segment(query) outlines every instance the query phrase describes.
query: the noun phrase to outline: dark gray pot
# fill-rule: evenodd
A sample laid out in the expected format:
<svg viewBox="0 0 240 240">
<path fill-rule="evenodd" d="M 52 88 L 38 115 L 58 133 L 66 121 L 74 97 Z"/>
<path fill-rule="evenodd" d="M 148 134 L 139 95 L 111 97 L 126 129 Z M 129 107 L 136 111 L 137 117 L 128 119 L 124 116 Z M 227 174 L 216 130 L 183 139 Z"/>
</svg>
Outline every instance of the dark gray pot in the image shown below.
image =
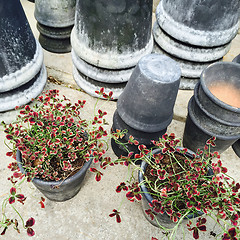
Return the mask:
<svg viewBox="0 0 240 240">
<path fill-rule="evenodd" d="M 137 130 L 147 132 L 158 132 L 166 128 L 171 123 L 173 115 L 173 108 L 175 103 L 180 81 L 181 71 L 177 63 L 173 60 L 166 56 L 157 54 L 150 54 L 145 56 L 139 61 L 132 74 L 123 92 L 120 96 L 117 103 L 117 110 L 119 115 L 124 122 L 131 127 Z"/>
<path fill-rule="evenodd" d="M 235 142 L 232 146 L 233 149 L 237 156 L 240 157 L 240 138 L 239 140 Z M 236 56 L 233 60 L 233 62 L 235 62 L 239 64 L 240 64 L 240 55 Z"/>
<path fill-rule="evenodd" d="M 228 125 L 223 124 L 213 119 L 202 111 L 202 110 L 196 102 L 193 96 L 188 103 L 188 113 L 186 121 L 185 126 L 183 137 L 183 146 L 192 150 L 196 152 L 198 148 L 203 149 L 206 144 L 206 141 L 213 136 L 217 137 L 215 141 L 216 146 L 211 148 L 211 152 L 217 151 L 220 153 L 224 152 L 227 148 L 231 146 L 236 140 L 240 138 L 240 127 L 232 127 Z"/>
<path fill-rule="evenodd" d="M 21 106 L 31 101 L 31 99 L 36 98 L 42 91 L 46 83 L 47 77 L 46 70 L 43 61 L 43 52 L 41 46 L 35 39 L 32 32 L 19 0 L 11 0 L 13 1 L 0 2 L 0 47 L 1 45 L 0 54 L 0 112 L 11 110 L 17 106 Z"/>
<path fill-rule="evenodd" d="M 112 138 L 111 143 L 111 145 L 114 152 L 116 156 L 120 157 L 121 155 L 123 156 L 127 156 L 129 152 L 139 153 L 138 146 L 134 145 L 128 144 L 129 137 L 132 136 L 140 143 L 138 144 L 143 144 L 148 148 L 150 148 L 154 146 L 151 141 L 154 140 L 159 140 L 166 131 L 167 130 L 166 128 L 157 132 L 146 132 L 137 130 L 133 128 L 132 128 L 123 121 L 116 110 L 114 114 L 113 119 L 112 132 L 116 132 L 117 128 L 118 130 L 122 130 L 127 129 L 128 131 L 124 136 L 122 139 L 118 139 L 120 142 L 124 144 L 124 146 L 120 144 L 117 144 Z M 136 164 L 140 164 L 139 160 Z"/>
<path fill-rule="evenodd" d="M 151 219 L 145 212 L 145 210 L 152 208 L 148 205 L 151 203 L 152 203 L 153 197 L 150 195 L 148 190 L 145 184 L 140 184 L 140 186 L 142 193 L 142 197 L 143 197 L 141 201 L 142 203 L 142 207 L 144 214 L 144 215 L 149 222 L 153 225 L 157 227 L 159 227 L 159 226 L 155 218 L 152 221 Z M 167 228 L 171 228 L 175 226 L 176 224 L 172 222 L 169 216 L 168 216 L 166 212 L 163 214 L 159 214 L 159 213 L 155 216 L 160 224 L 165 227 Z M 147 166 L 147 163 L 144 161 L 142 161 L 141 166 L 142 171 L 139 171 L 138 174 L 138 179 L 139 183 L 143 182 L 144 181 L 144 177 L 143 174 L 146 170 Z M 190 219 L 203 215 L 203 212 L 199 211 L 197 212 L 199 213 L 191 214 L 187 215 L 185 219 Z M 186 154 L 190 159 L 193 155 L 195 153 L 188 149 Z M 156 154 L 161 153 L 160 149 L 156 149 L 151 153 Z M 212 170 L 209 170 L 208 174 L 211 175 L 213 174 Z M 180 147 L 179 147 L 179 149 L 184 149 Z"/>
<path fill-rule="evenodd" d="M 209 89 L 211 87 L 223 83 L 228 83 L 234 86 L 235 88 L 240 89 L 240 82 L 239 78 L 240 70 L 240 65 L 228 62 L 223 62 L 221 63 L 215 63 L 206 68 L 201 75 L 200 83 L 196 85 L 193 96 L 188 105 L 188 114 L 184 132 L 183 141 L 184 146 L 194 151 L 205 146 L 206 141 L 214 135 L 216 138 L 216 147 L 211 150 L 216 151 L 223 152 L 240 137 L 240 109 L 227 104 L 223 102 L 213 95 Z"/>
<path fill-rule="evenodd" d="M 91 159 L 83 165 L 83 166 L 77 173 L 63 181 L 46 181 L 36 178 L 32 179 L 33 184 L 37 187 L 38 190 L 42 192 L 44 196 L 48 198 L 49 200 L 54 201 L 60 202 L 68 200 L 74 197 L 80 190 L 86 173 L 92 162 L 92 159 Z M 16 159 L 18 163 L 18 165 L 22 173 L 26 173 L 21 163 L 22 163 L 22 158 L 21 153 L 18 149 L 17 152 Z"/>
<path fill-rule="evenodd" d="M 35 10 L 34 15 L 37 21 L 37 28 L 40 33 L 39 40 L 43 48 L 51 52 L 59 53 L 63 53 L 70 52 L 71 50 L 70 37 L 71 31 L 73 27 L 75 18 L 75 12 L 76 0 L 60 0 L 62 1 L 54 0 L 49 1 L 43 0 L 36 0 L 35 5 Z"/>
</svg>

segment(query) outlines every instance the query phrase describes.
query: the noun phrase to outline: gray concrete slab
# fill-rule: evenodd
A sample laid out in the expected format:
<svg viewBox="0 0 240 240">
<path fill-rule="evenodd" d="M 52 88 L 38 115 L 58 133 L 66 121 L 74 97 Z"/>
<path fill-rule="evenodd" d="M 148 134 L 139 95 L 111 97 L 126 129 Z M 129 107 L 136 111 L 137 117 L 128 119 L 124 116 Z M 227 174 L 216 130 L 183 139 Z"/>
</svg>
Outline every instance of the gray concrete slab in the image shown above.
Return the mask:
<svg viewBox="0 0 240 240">
<path fill-rule="evenodd" d="M 85 179 L 85 183 L 77 196 L 70 200 L 62 203 L 57 203 L 46 200 L 46 209 L 41 209 L 38 203 L 41 196 L 40 192 L 30 183 L 23 186 L 22 191 L 28 195 L 28 199 L 23 207 L 19 204 L 19 208 L 24 218 L 33 217 L 37 220 L 34 228 L 36 235 L 31 239 L 46 240 L 52 239 L 63 240 L 136 240 L 151 240 L 151 237 L 156 237 L 160 240 L 167 239 L 163 233 L 157 228 L 148 223 L 143 214 L 140 203 L 131 203 L 125 199 L 120 210 L 122 215 L 122 223 L 119 224 L 113 219 L 108 216 L 114 208 L 119 208 L 121 202 L 124 198 L 124 194 L 117 194 L 115 191 L 116 186 L 122 181 L 126 179 L 128 172 L 126 167 L 118 166 L 105 171 L 101 182 L 96 182 L 92 173 L 88 172 Z M 70 54 L 55 54 L 44 51 L 45 59 L 45 63 L 47 67 L 48 75 L 56 78 L 61 85 L 50 82 L 46 85 L 46 89 L 59 89 L 61 94 L 65 95 L 73 101 L 84 98 L 87 102 L 81 117 L 89 119 L 93 112 L 93 109 L 96 99 L 79 90 L 72 77 L 72 64 Z M 174 110 L 175 114 L 172 122 L 168 128 L 168 133 L 173 132 L 179 137 L 182 137 L 187 111 L 187 105 L 188 101 L 192 95 L 193 91 L 180 90 L 177 99 Z M 1 126 L 0 128 L 0 180 L 1 184 L 0 193 L 0 201 L 7 196 L 10 185 L 6 179 L 9 175 L 8 164 L 12 159 L 5 156 L 8 149 L 4 144 L 5 135 Z M 240 180 L 239 172 L 240 168 L 240 160 L 234 153 L 230 147 L 227 151 L 222 154 L 222 160 L 229 169 L 229 174 Z M 34 4 L 26 0 L 21 0 L 35 37 L 39 37 L 36 28 L 36 22 L 33 16 Z M 108 131 L 111 127 L 113 114 L 116 108 L 116 102 L 107 102 L 100 100 L 100 105 L 104 103 L 103 109 L 107 111 Z M 239 34 L 233 41 L 231 50 L 225 58 L 226 61 L 231 61 L 240 51 Z M 10 230 L 1 239 L 13 240 L 28 239 L 25 231 L 18 235 L 14 230 Z M 207 227 L 207 233 L 199 236 L 201 240 L 214 239 L 214 237 L 210 236 L 210 231 L 219 231 L 215 227 L 212 221 Z M 16 111 L 12 111 L 4 114 L 0 114 L 0 121 L 5 120 L 10 122 L 16 116 Z M 192 233 L 188 232 L 185 227 L 186 233 L 185 239 L 192 239 Z M 112 157 L 115 157 L 110 148 L 107 154 Z M 180 229 L 180 233 L 175 239 L 183 239 Z"/>
</svg>

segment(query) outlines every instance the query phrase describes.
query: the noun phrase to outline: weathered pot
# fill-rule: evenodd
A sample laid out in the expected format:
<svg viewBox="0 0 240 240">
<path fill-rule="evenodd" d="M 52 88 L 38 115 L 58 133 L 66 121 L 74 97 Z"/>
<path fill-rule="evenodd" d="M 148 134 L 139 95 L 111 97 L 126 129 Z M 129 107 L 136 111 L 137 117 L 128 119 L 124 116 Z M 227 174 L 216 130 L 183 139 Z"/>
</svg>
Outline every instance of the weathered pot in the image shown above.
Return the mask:
<svg viewBox="0 0 240 240">
<path fill-rule="evenodd" d="M 32 182 L 42 194 L 50 200 L 60 202 L 68 200 L 74 197 L 80 190 L 86 173 L 92 162 L 92 159 L 91 159 L 83 165 L 83 167 L 76 173 L 72 176 L 62 181 L 46 181 L 36 178 L 33 179 Z M 25 170 L 22 165 L 22 158 L 21 153 L 18 149 L 17 152 L 16 159 L 19 167 L 22 173 L 25 173 Z"/>
<path fill-rule="evenodd" d="M 76 7 L 76 16 L 75 25 L 71 34 L 71 38 L 73 61 L 73 75 L 76 82 L 81 88 L 92 96 L 96 97 L 95 91 L 103 87 L 106 93 L 113 92 L 112 98 L 117 99 L 123 91 L 136 64 L 144 55 L 151 53 L 153 46 L 153 38 L 151 33 L 152 21 L 152 0 L 127 0 L 88 0 L 82 1 L 78 0 Z"/>
<path fill-rule="evenodd" d="M 233 144 L 236 140 L 240 138 L 240 127 L 232 127 L 228 125 L 219 122 L 211 118 L 211 116 L 208 116 L 196 102 L 193 96 L 188 103 L 188 113 L 186 121 L 185 126 L 183 137 L 183 146 L 192 150 L 193 151 L 197 151 L 198 148 L 203 149 L 206 144 L 206 141 L 212 137 L 212 136 L 216 137 L 215 142 L 216 146 L 211 148 L 211 151 L 217 151 L 220 153 L 224 152 L 227 148 Z"/>
<path fill-rule="evenodd" d="M 148 205 L 151 203 L 152 203 L 153 198 L 149 193 L 147 188 L 145 184 L 140 184 L 141 191 L 142 193 L 142 197 L 143 197 L 141 201 L 142 203 L 142 207 L 144 214 L 144 215 L 149 222 L 153 225 L 157 227 L 159 227 L 159 224 L 156 222 L 158 222 L 163 226 L 167 228 L 171 228 L 175 226 L 175 223 L 172 222 L 170 218 L 165 211 L 164 214 L 156 213 L 156 215 L 154 219 L 152 220 L 145 212 L 145 210 L 152 208 Z M 144 177 L 143 174 L 146 170 L 147 166 L 147 163 L 144 161 L 142 161 L 141 166 L 142 171 L 139 171 L 138 175 L 138 179 L 139 183 L 143 182 L 144 181 Z M 199 211 L 197 212 L 199 213 L 192 214 L 194 213 L 187 215 L 188 216 L 184 219 L 189 219 L 197 217 L 203 215 L 203 212 Z M 187 156 L 191 158 L 193 155 L 195 153 L 190 150 L 188 150 L 186 154 Z M 153 154 L 157 154 L 161 152 L 159 149 L 155 149 L 154 151 L 153 149 Z M 212 173 L 211 169 L 209 172 L 209 175 L 213 174 Z M 180 147 L 179 147 L 179 149 L 184 149 Z"/>
<path fill-rule="evenodd" d="M 43 52 L 41 47 L 34 37 L 20 2 L 21 1 L 15 0 L 10 1 L 0 2 L 0 43 L 1 47 L 0 52 L 0 112 L 11 110 L 17 106 L 21 106 L 31 101 L 31 99 L 36 98 L 41 92 L 46 84 L 47 78 L 46 70 L 43 61 Z"/>
<path fill-rule="evenodd" d="M 161 0 L 157 8 L 156 13 L 157 20 L 163 30 L 176 39 L 193 45 L 209 47 L 223 45 L 229 42 L 234 38 L 238 31 L 239 9 L 239 0 L 221 0 L 223 1 L 213 0 L 206 1 L 198 0 Z"/>
<path fill-rule="evenodd" d="M 120 117 L 126 124 L 135 129 L 146 132 L 158 132 L 166 128 L 171 123 L 173 115 L 173 108 L 175 103 L 180 81 L 181 71 L 177 63 L 173 60 L 166 56 L 157 54 L 150 54 L 145 56 L 139 61 L 132 74 L 123 92 L 120 96 L 117 103 L 117 110 Z"/>
<path fill-rule="evenodd" d="M 135 66 L 141 57 L 151 52 L 153 45 L 153 41 L 151 33 L 152 11 L 152 0 L 143 1 L 129 0 L 122 0 L 118 1 L 114 0 L 86 0 L 84 1 L 77 1 L 76 10 L 76 17 L 75 26 L 72 32 L 71 39 L 72 45 L 74 50 L 80 58 L 91 64 L 104 68 L 113 69 L 129 68 Z"/>
<path fill-rule="evenodd" d="M 70 37 L 71 31 L 73 27 L 75 18 L 75 12 L 76 0 L 60 0 L 62 1 L 54 0 L 49 1 L 43 0 L 35 0 L 35 8 L 34 15 L 37 21 L 37 28 L 40 33 L 39 40 L 42 47 L 51 52 L 59 53 L 63 53 L 70 52 L 71 50 Z"/>
<path fill-rule="evenodd" d="M 210 137 L 215 136 L 216 138 L 216 147 L 211 150 L 216 151 L 223 152 L 240 137 L 240 108 L 234 107 L 222 101 L 211 92 L 216 87 L 223 86 L 226 93 L 227 89 L 227 86 L 233 86 L 233 89 L 240 91 L 240 81 L 239 77 L 240 73 L 240 65 L 235 63 L 225 62 L 220 63 L 215 63 L 206 68 L 202 73 L 200 79 L 200 83 L 196 85 L 193 98 L 189 101 L 188 108 L 188 114 L 184 132 L 183 141 L 184 146 L 194 151 L 198 148 L 203 148 L 206 142 Z"/>
<path fill-rule="evenodd" d="M 239 140 L 235 142 L 232 146 L 233 149 L 237 156 L 240 157 L 240 138 Z M 234 58 L 233 61 L 234 62 L 238 63 L 239 65 L 240 63 L 240 54 Z"/>
</svg>

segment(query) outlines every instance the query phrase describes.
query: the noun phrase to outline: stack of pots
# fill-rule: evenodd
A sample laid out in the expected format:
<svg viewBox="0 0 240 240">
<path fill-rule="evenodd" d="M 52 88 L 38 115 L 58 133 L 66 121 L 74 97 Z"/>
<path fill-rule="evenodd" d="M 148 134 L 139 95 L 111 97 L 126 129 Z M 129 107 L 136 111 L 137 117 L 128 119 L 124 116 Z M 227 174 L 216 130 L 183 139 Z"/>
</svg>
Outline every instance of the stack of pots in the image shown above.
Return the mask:
<svg viewBox="0 0 240 240">
<path fill-rule="evenodd" d="M 40 33 L 39 41 L 43 48 L 51 52 L 58 53 L 66 53 L 71 51 L 70 36 L 74 23 L 75 16 L 75 12 L 76 0 L 50 0 L 52 1 L 44 0 L 35 0 L 35 10 L 34 14 L 37 21 L 37 28 Z"/>
<path fill-rule="evenodd" d="M 46 83 L 47 77 L 45 66 L 43 64 L 43 52 L 41 47 L 34 37 L 29 25 L 23 9 L 19 0 L 14 0 L 10 1 L 0 1 L 0 47 L 1 45 L 0 54 L 0 112 L 4 112 L 13 109 L 17 106 L 21 106 L 29 102 L 41 93 Z"/>
<path fill-rule="evenodd" d="M 229 51 L 231 41 L 236 35 L 238 30 L 239 10 L 239 0 L 210 0 L 206 1 L 198 0 L 161 0 L 156 11 L 156 16 L 157 20 L 154 25 L 153 30 L 154 39 L 156 43 L 154 47 L 154 52 L 163 53 L 170 56 L 179 63 L 182 71 L 182 77 L 180 85 L 180 89 L 193 89 L 198 81 L 202 71 L 209 65 L 217 61 L 221 61 L 223 56 Z"/>
<path fill-rule="evenodd" d="M 126 135 L 121 139 L 122 143 L 128 143 L 129 137 L 132 136 L 141 144 L 151 148 L 152 144 L 151 140 L 158 140 L 166 131 L 169 124 L 171 123 L 173 115 L 173 108 L 175 103 L 180 81 L 181 71 L 177 63 L 173 60 L 166 56 L 157 54 L 148 54 L 139 61 L 132 74 L 123 92 L 119 98 L 117 104 L 117 108 L 114 114 L 112 128 L 115 133 L 117 129 L 122 130 L 127 129 L 128 131 Z M 129 151 L 136 153 L 138 153 L 137 146 L 128 144 L 124 147 L 120 143 L 118 146 L 112 138 L 112 146 L 113 150 L 117 156 L 123 155 L 127 155 Z"/>
<path fill-rule="evenodd" d="M 239 158 L 240 156 L 240 138 L 239 140 L 235 142 L 232 146 L 233 149 L 235 153 L 236 153 Z M 239 55 L 233 59 L 233 62 L 237 62 L 236 63 L 240 64 L 240 55 Z"/>
<path fill-rule="evenodd" d="M 141 57 L 152 52 L 153 44 L 153 40 L 151 32 L 152 20 L 152 0 L 86 0 L 82 1 L 78 0 L 76 7 L 76 15 L 75 24 L 71 36 L 73 68 L 73 75 L 76 82 L 84 91 L 93 96 L 97 96 L 95 92 L 104 86 L 106 94 L 112 90 L 114 99 L 117 99 L 122 92 L 135 66 Z"/>
<path fill-rule="evenodd" d="M 236 63 L 226 62 L 222 62 L 220 63 L 214 63 L 206 68 L 201 75 L 200 79 L 200 83 L 197 84 L 194 90 L 194 95 L 190 100 L 188 106 L 188 114 L 185 127 L 183 139 L 183 145 L 191 150 L 196 151 L 198 148 L 203 149 L 207 140 L 213 136 L 217 138 L 215 142 L 216 146 L 212 150 L 214 151 L 223 152 L 236 141 L 240 138 L 240 103 L 233 104 L 233 101 L 239 100 L 240 92 L 240 65 Z M 222 99 L 228 92 L 228 99 Z"/>
</svg>

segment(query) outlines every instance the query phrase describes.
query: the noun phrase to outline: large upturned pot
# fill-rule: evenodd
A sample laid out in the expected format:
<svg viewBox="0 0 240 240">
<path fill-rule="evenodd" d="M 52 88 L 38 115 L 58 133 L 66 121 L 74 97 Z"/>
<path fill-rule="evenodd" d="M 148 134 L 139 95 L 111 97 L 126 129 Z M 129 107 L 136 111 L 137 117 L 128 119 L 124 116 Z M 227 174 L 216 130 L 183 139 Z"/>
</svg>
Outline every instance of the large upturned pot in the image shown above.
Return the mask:
<svg viewBox="0 0 240 240">
<path fill-rule="evenodd" d="M 175 224 L 170 218 L 166 212 L 163 213 L 165 214 L 157 213 L 156 213 L 155 217 L 153 220 L 146 214 L 145 210 L 150 209 L 154 212 L 153 208 L 152 208 L 148 205 L 154 200 L 152 196 L 150 195 L 148 190 L 145 184 L 140 184 L 141 191 L 142 193 L 142 197 L 143 197 L 141 201 L 142 203 L 142 207 L 144 214 L 144 215 L 149 222 L 153 225 L 157 227 L 159 227 L 159 223 L 163 226 L 169 229 L 175 226 Z M 144 177 L 143 172 L 144 174 L 148 165 L 145 161 L 142 161 L 141 166 L 142 171 L 139 171 L 138 177 L 139 183 L 143 182 L 144 181 Z M 183 219 L 190 219 L 203 215 L 203 212 L 199 211 L 196 213 L 189 214 Z M 192 158 L 194 154 L 195 153 L 188 149 L 186 153 L 186 157 Z M 161 153 L 161 150 L 157 149 L 156 149 L 154 150 L 153 150 L 152 154 L 157 154 Z M 208 174 L 211 175 L 213 174 L 212 170 L 209 170 Z M 179 147 L 179 149 L 184 149 L 181 147 Z"/>
<path fill-rule="evenodd" d="M 92 159 L 91 159 L 83 165 L 83 167 L 76 173 L 72 176 L 62 181 L 46 181 L 36 178 L 32 179 L 32 182 L 42 194 L 50 200 L 53 201 L 60 202 L 68 200 L 74 197 L 80 190 L 86 173 L 92 162 Z M 16 159 L 21 172 L 25 174 L 26 172 L 22 165 L 22 157 L 21 152 L 17 149 Z"/>
</svg>

